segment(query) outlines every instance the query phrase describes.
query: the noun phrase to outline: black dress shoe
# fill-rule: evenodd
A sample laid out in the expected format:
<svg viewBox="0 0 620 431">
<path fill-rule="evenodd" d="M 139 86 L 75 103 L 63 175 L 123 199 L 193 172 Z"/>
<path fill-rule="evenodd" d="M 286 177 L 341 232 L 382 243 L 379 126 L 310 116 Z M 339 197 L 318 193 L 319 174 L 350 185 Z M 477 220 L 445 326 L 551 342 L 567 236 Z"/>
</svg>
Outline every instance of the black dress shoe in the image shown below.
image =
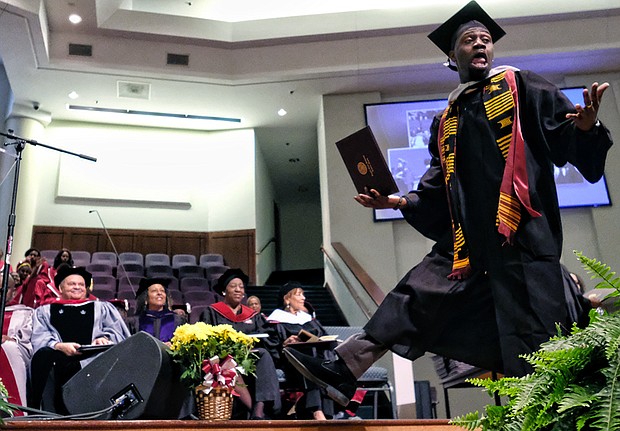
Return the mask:
<svg viewBox="0 0 620 431">
<path fill-rule="evenodd" d="M 327 395 L 341 405 L 346 407 L 356 390 L 356 379 L 344 362 L 340 359 L 330 361 L 304 354 L 293 348 L 284 348 L 283 351 L 289 362 L 306 378 L 326 390 Z"/>
</svg>

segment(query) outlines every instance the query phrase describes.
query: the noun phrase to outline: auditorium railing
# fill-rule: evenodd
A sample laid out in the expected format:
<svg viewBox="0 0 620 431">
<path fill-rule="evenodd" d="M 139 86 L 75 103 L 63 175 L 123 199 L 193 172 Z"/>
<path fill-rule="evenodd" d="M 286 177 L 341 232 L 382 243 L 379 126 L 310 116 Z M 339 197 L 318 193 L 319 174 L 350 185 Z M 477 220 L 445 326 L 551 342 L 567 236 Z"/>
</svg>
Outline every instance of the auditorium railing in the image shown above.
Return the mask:
<svg viewBox="0 0 620 431">
<path fill-rule="evenodd" d="M 362 267 L 341 242 L 333 242 L 332 247 L 344 264 L 360 284 L 362 288 L 377 306 L 383 301 L 385 295 L 378 285 L 366 271 Z M 349 293 L 364 313 L 366 317 L 370 318 L 374 311 L 369 308 L 362 299 L 359 293 L 349 281 L 340 268 L 340 266 L 325 248 L 322 247 L 321 250 L 333 266 L 346 287 Z"/>
</svg>

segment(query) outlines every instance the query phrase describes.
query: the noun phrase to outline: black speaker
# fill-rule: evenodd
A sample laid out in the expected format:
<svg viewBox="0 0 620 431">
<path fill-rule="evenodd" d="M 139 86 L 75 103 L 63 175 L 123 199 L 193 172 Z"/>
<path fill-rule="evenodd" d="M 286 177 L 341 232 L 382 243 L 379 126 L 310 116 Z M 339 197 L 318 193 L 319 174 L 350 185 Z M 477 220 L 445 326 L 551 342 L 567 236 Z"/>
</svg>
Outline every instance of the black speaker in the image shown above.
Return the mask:
<svg viewBox="0 0 620 431">
<path fill-rule="evenodd" d="M 187 415 L 183 412 L 185 406 L 191 406 L 191 392 L 180 383 L 181 368 L 172 359 L 165 345 L 147 333 L 140 332 L 102 353 L 70 379 L 63 387 L 63 400 L 70 414 L 97 412 L 118 404 L 113 410 L 97 415 L 95 419 L 177 419 Z"/>
</svg>

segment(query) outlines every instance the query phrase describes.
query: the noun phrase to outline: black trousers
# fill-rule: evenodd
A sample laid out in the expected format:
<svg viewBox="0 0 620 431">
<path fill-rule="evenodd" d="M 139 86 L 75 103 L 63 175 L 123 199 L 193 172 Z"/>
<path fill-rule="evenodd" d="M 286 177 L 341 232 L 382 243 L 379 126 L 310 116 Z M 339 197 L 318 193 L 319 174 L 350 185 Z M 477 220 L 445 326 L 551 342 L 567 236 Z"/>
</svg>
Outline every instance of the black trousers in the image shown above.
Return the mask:
<svg viewBox="0 0 620 431">
<path fill-rule="evenodd" d="M 62 386 L 74 375 L 81 369 L 80 361 L 83 357 L 73 357 L 65 355 L 63 352 L 48 347 L 44 347 L 36 351 L 31 362 L 31 374 L 30 372 L 31 384 L 30 391 L 28 395 L 28 406 L 34 408 L 39 409 L 43 407 L 46 411 L 51 411 L 62 414 L 69 414 L 62 399 Z M 54 387 L 47 387 L 49 383 Z"/>
</svg>

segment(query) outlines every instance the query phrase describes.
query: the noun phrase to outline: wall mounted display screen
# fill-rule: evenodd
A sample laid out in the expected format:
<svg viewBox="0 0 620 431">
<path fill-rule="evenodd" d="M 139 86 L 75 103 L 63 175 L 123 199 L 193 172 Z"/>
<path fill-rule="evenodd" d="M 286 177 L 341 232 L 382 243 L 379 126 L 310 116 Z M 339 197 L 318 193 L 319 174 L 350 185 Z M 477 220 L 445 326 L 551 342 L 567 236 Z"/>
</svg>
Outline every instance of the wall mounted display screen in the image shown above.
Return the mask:
<svg viewBox="0 0 620 431">
<path fill-rule="evenodd" d="M 420 179 L 429 166 L 430 160 L 428 149 L 430 134 L 430 127 L 434 117 L 443 111 L 447 105 L 447 99 L 437 99 L 364 105 L 367 123 L 371 128 L 381 148 L 387 148 L 387 163 L 399 188 L 399 194 L 405 194 L 409 191 L 416 189 Z M 594 184 L 588 183 L 572 165 L 568 164 L 561 168 L 555 167 L 554 171 L 560 207 L 600 206 L 611 204 L 605 178 Z M 374 210 L 375 221 L 402 219 L 401 212 L 390 209 Z M 573 103 L 583 103 L 582 88 L 567 88 L 562 90 Z"/>
</svg>

